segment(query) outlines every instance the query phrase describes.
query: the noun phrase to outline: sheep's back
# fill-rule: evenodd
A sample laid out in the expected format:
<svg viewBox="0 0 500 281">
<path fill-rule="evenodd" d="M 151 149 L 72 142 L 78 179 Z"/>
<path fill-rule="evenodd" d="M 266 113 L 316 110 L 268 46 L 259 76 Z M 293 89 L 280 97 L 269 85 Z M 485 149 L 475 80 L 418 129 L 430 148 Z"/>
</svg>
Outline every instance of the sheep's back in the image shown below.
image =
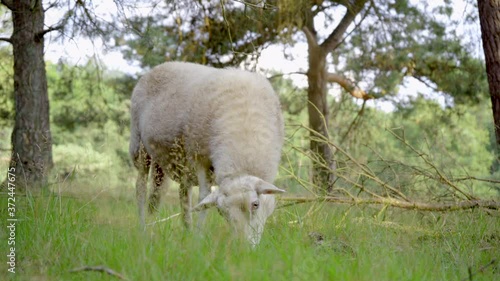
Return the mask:
<svg viewBox="0 0 500 281">
<path fill-rule="evenodd" d="M 216 170 L 216 174 L 219 179 L 232 174 L 249 174 L 263 179 L 272 183 L 276 175 L 280 158 L 284 135 L 283 121 L 278 97 L 265 77 L 253 73 L 236 70 L 232 71 L 228 70 L 226 80 L 232 82 L 223 84 L 223 88 L 213 100 L 214 108 L 212 129 L 213 133 L 210 145 L 212 161 Z"/>
<path fill-rule="evenodd" d="M 283 127 L 278 98 L 267 80 L 263 77 L 249 72 L 233 69 L 218 69 L 187 63 L 172 62 L 163 64 L 155 68 L 141 79 L 138 86 L 148 89 L 147 91 L 135 91 L 132 100 L 132 111 L 138 113 L 141 138 L 149 152 L 159 159 L 178 147 L 174 144 L 177 139 L 183 139 L 183 148 L 187 151 L 186 157 L 196 157 L 210 160 L 219 174 L 238 172 L 251 174 L 272 181 L 277 170 L 283 138 Z M 172 162 L 172 159 L 164 159 L 164 162 Z"/>
</svg>

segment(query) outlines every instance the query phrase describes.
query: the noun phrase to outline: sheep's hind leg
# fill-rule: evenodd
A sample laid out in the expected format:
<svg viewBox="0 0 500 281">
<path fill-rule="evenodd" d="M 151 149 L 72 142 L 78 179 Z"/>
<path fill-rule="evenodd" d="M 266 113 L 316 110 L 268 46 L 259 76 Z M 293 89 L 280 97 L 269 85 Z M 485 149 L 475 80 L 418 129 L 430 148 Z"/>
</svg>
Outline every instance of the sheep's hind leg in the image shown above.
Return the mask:
<svg viewBox="0 0 500 281">
<path fill-rule="evenodd" d="M 191 193 L 192 187 L 184 178 L 180 183 L 179 192 L 181 207 L 181 212 L 183 219 L 184 224 L 187 229 L 191 229 L 192 225 L 191 199 Z"/>
<path fill-rule="evenodd" d="M 146 199 L 147 187 L 147 183 L 149 171 L 151 164 L 151 159 L 141 144 L 137 157 L 134 158 L 135 165 L 138 170 L 138 175 L 136 183 L 136 199 L 137 201 L 139 218 L 141 227 L 145 229 L 145 218 L 144 207 Z"/>
<path fill-rule="evenodd" d="M 207 176 L 207 170 L 203 167 L 198 167 L 197 174 L 199 190 L 199 203 L 207 196 L 211 193 L 210 192 Z M 207 211 L 208 210 L 204 209 L 199 211 L 199 213 L 197 225 L 198 229 L 202 229 L 203 226 L 205 221 Z"/>
<path fill-rule="evenodd" d="M 158 210 L 158 206 L 161 200 L 162 191 L 164 187 L 165 181 L 165 175 L 163 170 L 157 162 L 154 162 L 153 167 L 153 188 L 149 198 L 149 213 L 151 214 L 157 211 Z"/>
</svg>

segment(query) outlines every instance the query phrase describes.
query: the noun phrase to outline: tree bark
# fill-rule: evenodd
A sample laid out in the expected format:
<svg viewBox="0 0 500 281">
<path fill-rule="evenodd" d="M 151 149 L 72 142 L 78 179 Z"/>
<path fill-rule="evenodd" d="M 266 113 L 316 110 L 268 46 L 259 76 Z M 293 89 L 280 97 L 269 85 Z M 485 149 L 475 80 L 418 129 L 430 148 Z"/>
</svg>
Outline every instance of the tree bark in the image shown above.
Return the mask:
<svg viewBox="0 0 500 281">
<path fill-rule="evenodd" d="M 329 116 L 330 115 L 327 104 L 327 83 L 329 82 L 326 64 L 327 55 L 339 46 L 347 29 L 354 20 L 356 16 L 363 8 L 368 0 L 356 0 L 345 5 L 347 9 L 346 13 L 338 25 L 326 39 L 319 45 L 314 26 L 313 16 L 309 12 L 304 21 L 304 26 L 303 30 L 306 36 L 308 47 L 308 102 L 309 125 L 311 130 L 327 139 L 329 138 L 328 130 Z M 335 177 L 334 173 L 335 169 L 334 152 L 327 142 L 322 141 L 318 141 L 318 138 L 311 134 L 310 149 L 318 158 L 313 164 L 313 183 L 320 188 L 323 193 L 329 193 L 333 188 Z"/>
<path fill-rule="evenodd" d="M 311 43 L 308 45 L 309 51 L 309 68 L 307 73 L 308 81 L 308 106 L 309 126 L 313 131 L 322 136 L 328 137 L 328 128 L 329 112 L 327 102 L 327 84 L 326 53 L 317 44 Z M 320 187 L 322 191 L 327 193 L 332 190 L 335 179 L 333 172 L 335 169 L 335 164 L 332 149 L 327 142 L 319 141 L 317 136 L 311 135 L 310 146 L 311 151 L 319 157 L 313 164 L 313 182 L 316 186 Z"/>
<path fill-rule="evenodd" d="M 52 143 L 49 118 L 49 105 L 44 55 L 44 42 L 43 38 L 44 18 L 44 12 L 41 1 L 35 0 L 17 0 L 12 2 L 7 7 L 12 10 L 13 30 L 11 41 L 13 46 L 14 66 L 15 123 L 11 138 L 12 146 L 12 153 L 9 170 L 15 169 L 16 176 L 16 187 L 23 189 L 40 189 L 46 181 L 48 171 L 53 167 L 52 152 Z"/>
<path fill-rule="evenodd" d="M 496 163 L 493 165 L 498 169 L 500 165 L 500 0 L 478 0 L 478 5 L 481 29 L 483 46 L 485 57 L 487 74 L 492 105 L 496 140 Z"/>
</svg>

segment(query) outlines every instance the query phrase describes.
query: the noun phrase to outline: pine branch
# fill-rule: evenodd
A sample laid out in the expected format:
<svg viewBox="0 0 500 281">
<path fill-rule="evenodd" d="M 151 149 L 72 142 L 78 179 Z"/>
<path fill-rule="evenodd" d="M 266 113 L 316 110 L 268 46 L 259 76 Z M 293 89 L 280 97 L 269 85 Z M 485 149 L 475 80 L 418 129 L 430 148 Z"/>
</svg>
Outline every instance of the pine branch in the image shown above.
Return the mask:
<svg viewBox="0 0 500 281">
<path fill-rule="evenodd" d="M 36 34 L 37 39 L 38 38 L 42 38 L 46 34 L 51 32 L 54 31 L 62 30 L 64 28 L 64 24 L 60 24 L 56 26 L 52 26 L 47 29 L 44 30 Z"/>
<path fill-rule="evenodd" d="M 318 43 L 316 37 L 313 33 L 313 31 L 309 28 L 305 26 L 302 29 L 305 35 L 308 45 L 312 47 L 318 47 Z"/>
<path fill-rule="evenodd" d="M 11 0 L 1 0 L 0 3 L 4 5 L 10 10 L 14 10 L 14 8 L 13 1 Z"/>
<path fill-rule="evenodd" d="M 336 48 L 342 42 L 343 36 L 347 29 L 354 20 L 356 16 L 363 8 L 367 0 L 356 0 L 353 4 L 347 7 L 347 11 L 343 18 L 335 29 L 327 38 L 321 45 L 322 49 L 326 52 L 330 52 Z"/>
<path fill-rule="evenodd" d="M 12 44 L 12 42 L 11 38 L 1 37 L 0 36 L 0 41 L 2 41 L 7 42 Z"/>
<path fill-rule="evenodd" d="M 44 7 L 44 12 L 46 12 L 51 9 L 58 6 L 58 2 L 56 1 L 52 3 L 50 3 L 45 9 Z"/>
<path fill-rule="evenodd" d="M 348 92 L 353 97 L 365 100 L 372 99 L 373 97 L 365 92 L 365 91 L 361 89 L 351 81 L 348 79 L 340 75 L 332 73 L 327 73 L 326 80 L 329 82 L 336 83 L 338 84 Z"/>
</svg>

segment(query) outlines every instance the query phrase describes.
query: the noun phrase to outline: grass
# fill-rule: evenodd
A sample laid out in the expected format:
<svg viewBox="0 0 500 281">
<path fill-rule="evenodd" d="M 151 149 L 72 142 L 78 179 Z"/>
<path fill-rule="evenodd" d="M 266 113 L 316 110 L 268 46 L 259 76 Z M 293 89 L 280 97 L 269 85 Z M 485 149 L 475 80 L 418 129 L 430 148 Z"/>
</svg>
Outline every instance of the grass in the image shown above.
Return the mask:
<svg viewBox="0 0 500 281">
<path fill-rule="evenodd" d="M 0 280 L 118 280 L 115 276 L 93 271 L 70 272 L 73 268 L 101 265 L 120 273 L 130 280 L 500 280 L 500 220 L 479 210 L 472 210 L 449 213 L 426 213 L 369 207 L 352 207 L 327 204 L 304 204 L 277 209 L 268 222 L 261 244 L 254 250 L 232 237 L 228 226 L 215 211 L 210 211 L 204 233 L 184 231 L 179 217 L 155 225 L 144 232 L 139 229 L 132 189 L 125 192 L 65 193 L 61 195 L 17 196 L 16 254 L 17 258 L 16 274 L 8 274 L 6 262 L 0 262 Z M 171 192 L 157 217 L 164 218 L 179 211 L 175 193 Z M 0 235 L 2 257 L 6 260 L 7 234 L 3 226 Z M 0 212 L 1 220 L 5 223 L 6 211 L 2 206 Z M 480 268 L 496 260 L 492 265 L 480 271 Z M 6 205 L 6 196 L 1 199 Z"/>
</svg>

